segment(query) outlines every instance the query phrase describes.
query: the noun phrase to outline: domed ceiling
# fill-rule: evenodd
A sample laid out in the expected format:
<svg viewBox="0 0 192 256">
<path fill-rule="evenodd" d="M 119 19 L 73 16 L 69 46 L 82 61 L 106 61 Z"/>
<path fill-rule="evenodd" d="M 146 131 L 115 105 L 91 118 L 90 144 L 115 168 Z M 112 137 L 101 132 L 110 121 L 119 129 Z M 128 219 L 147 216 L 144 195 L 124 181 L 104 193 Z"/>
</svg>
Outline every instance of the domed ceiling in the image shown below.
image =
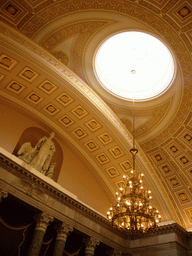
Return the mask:
<svg viewBox="0 0 192 256">
<path fill-rule="evenodd" d="M 191 1 L 153 0 L 70 0 L 65 1 L 59 0 L 23 0 L 19 1 L 3 0 L 0 4 L 1 11 L 0 18 L 0 34 L 1 50 L 0 62 L 1 100 L 17 107 L 18 111 L 22 111 L 42 124 L 55 130 L 58 137 L 67 139 L 82 159 L 90 164 L 91 170 L 96 176 L 100 185 L 113 203 L 115 191 L 122 186 L 123 181 L 122 176 L 132 168 L 132 159 L 129 151 L 132 146 L 133 120 L 135 114 L 135 136 L 139 152 L 136 162 L 136 168 L 145 174 L 145 186 L 150 187 L 153 193 L 153 199 L 162 216 L 162 223 L 176 222 L 188 230 L 192 230 L 192 113 L 191 109 L 192 97 L 192 8 Z M 171 51 L 175 60 L 176 73 L 172 84 L 166 92 L 155 98 L 143 101 L 132 102 L 115 96 L 101 86 L 95 74 L 94 67 L 95 54 L 102 42 L 111 36 L 124 31 L 140 31 L 154 36 L 163 42 Z M 113 63 L 116 50 L 109 57 Z M 103 209 L 96 209 L 105 215 Z"/>
</svg>

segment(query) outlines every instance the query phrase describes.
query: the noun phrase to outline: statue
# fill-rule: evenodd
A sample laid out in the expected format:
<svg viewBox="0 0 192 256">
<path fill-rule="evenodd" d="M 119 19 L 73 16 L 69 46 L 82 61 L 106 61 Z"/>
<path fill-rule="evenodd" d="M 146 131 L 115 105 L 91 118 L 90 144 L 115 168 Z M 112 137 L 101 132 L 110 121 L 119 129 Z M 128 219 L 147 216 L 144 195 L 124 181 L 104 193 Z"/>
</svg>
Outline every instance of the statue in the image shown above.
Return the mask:
<svg viewBox="0 0 192 256">
<path fill-rule="evenodd" d="M 52 178 L 55 164 L 51 164 L 51 160 L 53 155 L 55 151 L 55 146 L 52 140 L 56 133 L 52 132 L 48 138 L 45 136 L 39 140 L 35 147 L 32 147 L 30 142 L 27 142 L 22 145 L 17 154 L 18 154 L 20 159 L 32 166 L 37 170 L 42 173 L 51 178 Z"/>
</svg>

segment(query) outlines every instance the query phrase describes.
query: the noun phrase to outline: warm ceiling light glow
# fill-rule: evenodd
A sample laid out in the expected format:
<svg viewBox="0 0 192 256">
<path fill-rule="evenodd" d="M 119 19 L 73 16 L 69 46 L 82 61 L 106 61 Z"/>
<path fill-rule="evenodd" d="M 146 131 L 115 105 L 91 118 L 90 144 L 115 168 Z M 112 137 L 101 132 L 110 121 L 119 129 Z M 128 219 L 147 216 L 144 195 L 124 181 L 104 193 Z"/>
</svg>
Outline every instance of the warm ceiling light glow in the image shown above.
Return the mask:
<svg viewBox="0 0 192 256">
<path fill-rule="evenodd" d="M 95 73 L 101 85 L 108 91 L 116 96 L 124 99 L 140 101 L 151 99 L 160 95 L 168 89 L 174 77 L 174 60 L 172 55 L 168 48 L 161 41 L 155 37 L 143 32 L 129 31 L 131 32 L 123 32 L 115 35 L 106 40 L 99 48 L 95 56 Z"/>
</svg>

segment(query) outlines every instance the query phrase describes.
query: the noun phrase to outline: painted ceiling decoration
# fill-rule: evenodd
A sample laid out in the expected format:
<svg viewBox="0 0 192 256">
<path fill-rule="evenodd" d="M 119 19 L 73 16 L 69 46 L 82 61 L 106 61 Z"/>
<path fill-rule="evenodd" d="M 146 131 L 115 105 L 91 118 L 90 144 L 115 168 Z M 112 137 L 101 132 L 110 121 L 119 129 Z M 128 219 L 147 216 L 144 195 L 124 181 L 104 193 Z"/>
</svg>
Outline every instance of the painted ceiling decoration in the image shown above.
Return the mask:
<svg viewBox="0 0 192 256">
<path fill-rule="evenodd" d="M 48 1 L 42 0 L 23 0 L 19 1 L 3 0 L 0 4 L 0 97 L 3 104 L 8 105 L 39 123 L 44 129 L 49 131 L 54 130 L 61 139 L 65 138 L 81 156 L 91 166 L 90 170 L 108 196 L 111 204 L 115 201 L 114 194 L 122 186 L 124 174 L 131 170 L 132 166 L 131 156 L 129 151 L 132 146 L 132 125 L 133 109 L 132 102 L 119 98 L 105 90 L 99 83 L 94 72 L 94 56 L 102 42 L 114 34 L 126 31 L 138 31 L 152 34 L 158 38 L 170 48 L 175 59 L 177 69 L 172 86 L 163 94 L 149 101 L 135 102 L 134 108 L 135 118 L 135 131 L 138 153 L 136 166 L 138 170 L 145 174 L 145 186 L 149 187 L 153 194 L 153 201 L 162 216 L 162 223 L 176 222 L 187 230 L 192 230 L 192 85 L 192 5 L 190 0 L 183 1 L 161 0 L 69 0 L 65 1 L 59 0 Z M 98 206 L 96 210 L 105 215 L 106 211 Z M 110 55 L 111 63 L 114 55 Z"/>
</svg>

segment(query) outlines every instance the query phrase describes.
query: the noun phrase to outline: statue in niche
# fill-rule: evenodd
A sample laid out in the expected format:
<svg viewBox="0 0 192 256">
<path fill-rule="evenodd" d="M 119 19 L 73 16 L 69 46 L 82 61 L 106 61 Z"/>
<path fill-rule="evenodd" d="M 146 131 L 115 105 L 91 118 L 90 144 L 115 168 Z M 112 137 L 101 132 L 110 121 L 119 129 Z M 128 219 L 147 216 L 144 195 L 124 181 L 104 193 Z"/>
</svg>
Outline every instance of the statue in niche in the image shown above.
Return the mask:
<svg viewBox="0 0 192 256">
<path fill-rule="evenodd" d="M 52 140 L 56 133 L 52 132 L 49 137 L 44 136 L 44 137 L 39 140 L 35 147 L 32 147 L 31 143 L 29 142 L 24 143 L 21 147 L 17 153 L 19 156 L 19 158 L 33 167 L 41 173 L 51 178 L 53 177 L 53 175 L 55 164 L 51 164 L 51 160 L 55 151 L 55 146 Z"/>
</svg>

